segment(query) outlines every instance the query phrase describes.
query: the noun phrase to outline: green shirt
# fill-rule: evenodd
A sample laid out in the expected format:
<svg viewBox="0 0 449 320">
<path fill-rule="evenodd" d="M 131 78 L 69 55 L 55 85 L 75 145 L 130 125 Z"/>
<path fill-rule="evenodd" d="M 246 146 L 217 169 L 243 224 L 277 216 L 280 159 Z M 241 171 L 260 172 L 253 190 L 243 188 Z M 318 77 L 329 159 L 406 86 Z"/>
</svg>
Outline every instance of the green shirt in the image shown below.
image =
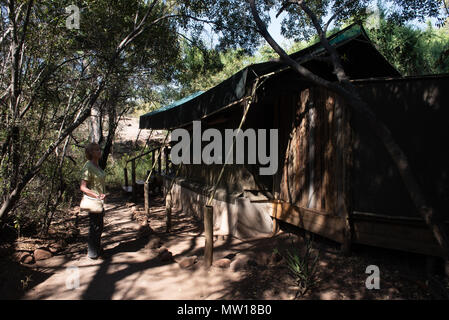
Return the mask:
<svg viewBox="0 0 449 320">
<path fill-rule="evenodd" d="M 105 179 L 106 175 L 104 171 L 100 168 L 95 166 L 91 161 L 87 161 L 82 168 L 81 179 L 87 181 L 87 188 L 95 192 L 99 195 L 105 193 Z"/>
</svg>

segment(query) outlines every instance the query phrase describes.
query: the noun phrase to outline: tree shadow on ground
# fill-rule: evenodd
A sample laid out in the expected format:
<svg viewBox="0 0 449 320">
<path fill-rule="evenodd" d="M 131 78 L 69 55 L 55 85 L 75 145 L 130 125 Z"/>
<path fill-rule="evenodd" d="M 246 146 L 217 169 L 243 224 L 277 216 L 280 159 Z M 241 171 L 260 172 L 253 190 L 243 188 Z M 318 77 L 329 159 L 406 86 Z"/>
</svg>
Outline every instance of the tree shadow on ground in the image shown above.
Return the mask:
<svg viewBox="0 0 449 320">
<path fill-rule="evenodd" d="M 52 273 L 43 272 L 33 269 L 18 262 L 13 261 L 11 257 L 5 256 L 0 259 L 0 300 L 17 300 L 22 298 L 26 292 L 51 277 Z"/>
<path fill-rule="evenodd" d="M 201 221 L 181 211 L 173 211 L 171 233 L 165 230 L 165 213 L 162 198 L 151 198 L 152 211 L 148 219 L 153 230 L 148 237 L 137 236 L 136 230 L 123 233 L 123 226 L 119 225 L 110 229 L 103 239 L 108 244 L 119 243 L 114 247 L 109 246 L 105 251 L 105 256 L 97 265 L 97 269 L 79 298 L 84 299 L 116 299 L 141 298 L 162 298 L 161 292 L 167 294 L 166 290 L 138 285 L 136 281 L 148 278 L 149 274 L 143 274 L 148 270 L 174 263 L 173 259 L 161 260 L 157 250 L 148 250 L 147 243 L 158 237 L 167 248 L 181 244 L 173 258 L 176 259 L 194 255 L 201 259 L 204 253 L 204 244 L 197 241 L 203 236 L 203 225 Z M 429 299 L 425 284 L 423 257 L 395 251 L 363 246 L 354 246 L 353 254 L 349 257 L 342 256 L 338 243 L 316 236 L 313 241 L 315 250 L 320 253 L 315 284 L 306 295 L 297 297 L 301 299 Z M 303 248 L 304 244 L 303 240 L 307 233 L 287 224 L 281 224 L 282 232 L 273 237 L 268 237 L 240 240 L 230 237 L 214 242 L 214 261 L 228 256 L 232 263 L 242 260 L 239 268 L 217 269 L 211 274 L 219 280 L 220 285 L 216 288 L 212 286 L 207 288 L 204 295 L 192 295 L 190 299 L 202 298 L 225 299 L 294 299 L 297 290 L 295 280 L 290 274 L 285 259 L 272 262 L 274 248 L 282 252 L 294 245 L 298 248 Z M 150 280 L 165 277 L 171 285 L 187 284 L 193 286 L 197 285 L 197 271 L 201 263 L 196 263 L 190 271 L 181 271 L 177 268 L 150 272 Z M 378 265 L 381 272 L 380 290 L 368 290 L 364 284 L 368 276 L 365 272 L 368 265 Z M 28 288 L 34 286 L 50 277 L 52 273 L 40 274 L 36 273 Z M 126 260 L 126 253 L 136 253 L 141 252 L 145 254 L 132 262 Z M 9 294 L 7 298 L 21 298 L 23 293 Z M 84 238 L 80 236 L 77 245 L 79 250 L 79 240 Z M 125 201 L 118 198 L 112 201 Z M 124 237 L 115 237 L 122 233 Z M 87 220 L 80 220 L 84 225 Z"/>
<path fill-rule="evenodd" d="M 286 263 L 285 258 L 275 263 L 269 261 L 274 249 L 284 253 L 286 249 L 293 249 L 291 238 L 295 236 L 294 247 L 299 248 L 304 247 L 304 234 L 292 233 L 285 232 L 273 237 L 253 241 L 253 246 L 247 250 L 248 261 L 242 267 L 242 276 L 236 281 L 230 281 L 226 284 L 225 289 L 215 293 L 222 299 L 282 299 L 319 300 L 323 299 L 338 300 L 342 299 L 359 300 L 416 299 L 422 300 L 433 299 L 426 284 L 425 260 L 423 256 L 379 248 L 364 246 L 355 246 L 352 255 L 348 257 L 341 254 L 339 244 L 327 239 L 316 236 L 313 237 L 314 252 L 319 253 L 315 280 L 309 290 L 303 295 L 296 295 L 299 288 Z M 366 288 L 366 281 L 370 274 L 365 272 L 368 265 L 377 265 L 380 270 L 380 288 L 371 290 Z"/>
</svg>

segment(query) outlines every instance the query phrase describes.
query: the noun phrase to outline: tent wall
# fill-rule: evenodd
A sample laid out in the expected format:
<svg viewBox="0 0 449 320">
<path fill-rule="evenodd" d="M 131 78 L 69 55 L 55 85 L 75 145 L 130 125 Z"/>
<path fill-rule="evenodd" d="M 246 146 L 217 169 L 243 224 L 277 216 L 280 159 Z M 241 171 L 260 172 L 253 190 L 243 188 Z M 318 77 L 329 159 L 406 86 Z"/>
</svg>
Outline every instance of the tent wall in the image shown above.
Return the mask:
<svg viewBox="0 0 449 320">
<path fill-rule="evenodd" d="M 448 214 L 449 210 L 449 150 L 448 146 L 449 136 L 449 75 L 438 77 L 424 77 L 392 80 L 364 81 L 357 82 L 364 99 L 369 102 L 378 118 L 389 127 L 395 140 L 407 155 L 413 173 L 417 178 L 426 196 L 432 205 L 443 213 Z M 395 166 L 383 145 L 360 116 L 354 115 L 352 119 L 352 124 L 354 135 L 353 147 L 354 151 L 354 161 L 352 178 L 354 210 L 362 212 L 375 213 L 390 216 L 419 217 L 415 209 Z"/>
</svg>

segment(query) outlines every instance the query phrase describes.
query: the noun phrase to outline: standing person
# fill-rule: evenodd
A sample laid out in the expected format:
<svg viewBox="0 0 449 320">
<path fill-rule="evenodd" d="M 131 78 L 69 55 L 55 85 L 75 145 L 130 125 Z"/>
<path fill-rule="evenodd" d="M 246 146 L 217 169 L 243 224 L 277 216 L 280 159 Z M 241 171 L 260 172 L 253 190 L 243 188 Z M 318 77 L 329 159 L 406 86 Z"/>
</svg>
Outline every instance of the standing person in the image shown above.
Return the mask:
<svg viewBox="0 0 449 320">
<path fill-rule="evenodd" d="M 80 190 L 91 200 L 104 200 L 106 196 L 105 193 L 105 172 L 99 167 L 98 162 L 101 156 L 101 151 L 100 146 L 96 143 L 90 143 L 85 147 L 85 152 L 87 160 L 83 167 L 81 175 L 81 183 Z M 97 259 L 102 254 L 101 245 L 101 235 L 103 230 L 104 220 L 104 209 L 100 212 L 93 212 L 89 211 L 89 223 L 88 246 L 88 257 L 92 259 Z"/>
</svg>

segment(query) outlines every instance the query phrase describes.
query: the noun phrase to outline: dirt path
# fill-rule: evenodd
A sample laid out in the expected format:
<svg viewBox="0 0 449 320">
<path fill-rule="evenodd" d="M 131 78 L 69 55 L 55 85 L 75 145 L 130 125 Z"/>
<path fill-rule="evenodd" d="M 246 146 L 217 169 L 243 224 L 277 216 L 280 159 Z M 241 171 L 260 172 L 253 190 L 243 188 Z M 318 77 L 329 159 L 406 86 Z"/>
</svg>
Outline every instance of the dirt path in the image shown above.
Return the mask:
<svg viewBox="0 0 449 320">
<path fill-rule="evenodd" d="M 155 198 L 149 220 L 151 230 L 149 236 L 141 226 L 142 219 L 133 220 L 132 208 L 125 205 L 125 201 L 118 197 L 109 201 L 106 207 L 105 226 L 102 241 L 105 252 L 105 259 L 92 260 L 86 257 L 86 243 L 88 217 L 83 212 L 79 218 L 80 240 L 63 253 L 46 260 L 37 261 L 33 266 L 34 270 L 45 275 L 44 280 L 27 291 L 22 299 L 224 299 L 240 298 L 247 293 L 239 293 L 239 286 L 245 274 L 245 267 L 251 254 L 255 239 L 243 242 L 236 239 L 216 239 L 214 255 L 215 260 L 225 257 L 231 258 L 231 266 L 224 268 L 216 267 L 206 270 L 202 267 L 202 248 L 204 244 L 204 238 L 201 232 L 200 223 L 180 212 L 173 214 L 173 230 L 169 233 L 165 232 L 164 207 Z M 276 293 L 276 299 L 291 299 L 294 295 L 294 290 Z M 182 268 L 179 263 L 190 263 L 186 258 L 196 256 L 199 260 L 189 268 Z M 247 292 L 253 299 L 257 297 L 258 293 Z M 73 288 L 77 284 L 75 277 L 79 273 L 79 287 Z M 172 258 L 165 252 L 164 248 L 171 252 Z M 272 296 L 258 298 L 274 298 Z"/>
<path fill-rule="evenodd" d="M 150 218 L 139 215 L 133 217 L 133 211 L 124 198 L 111 196 L 106 207 L 105 228 L 102 239 L 106 258 L 93 260 L 86 257 L 87 217 L 84 213 L 79 218 L 79 235 L 60 253 L 47 260 L 38 261 L 32 265 L 20 265 L 34 271 L 30 283 L 19 298 L 24 299 L 166 299 L 170 300 L 185 299 L 270 299 L 290 300 L 294 298 L 298 288 L 290 275 L 284 258 L 272 253 L 274 249 L 292 248 L 292 241 L 301 239 L 287 232 L 282 232 L 275 237 L 252 239 L 243 241 L 234 238 L 218 239 L 214 242 L 214 262 L 223 264 L 206 270 L 202 266 L 204 239 L 200 222 L 180 211 L 173 214 L 172 223 L 173 227 L 170 233 L 165 233 L 165 213 L 161 198 L 153 197 Z M 420 278 L 421 267 L 419 261 L 397 252 L 371 251 L 365 247 L 362 251 L 350 257 L 341 256 L 336 245 L 330 242 L 320 240 L 313 243 L 319 255 L 315 285 L 302 299 L 426 299 L 430 298 L 424 279 Z M 371 264 L 378 265 L 381 270 L 381 288 L 377 290 L 368 290 L 365 285 L 367 275 L 364 270 Z M 143 221 L 148 221 L 150 228 L 142 227 Z M 180 265 L 194 263 L 188 269 Z M 303 247 L 300 242 L 296 242 L 296 247 Z M 79 274 L 79 287 L 75 279 Z"/>
<path fill-rule="evenodd" d="M 216 238 L 214 242 L 214 256 L 215 266 L 207 270 L 202 267 L 204 239 L 201 222 L 179 211 L 173 212 L 171 233 L 165 231 L 165 208 L 160 197 L 151 197 L 151 212 L 149 217 L 135 214 L 127 199 L 117 191 L 110 196 L 106 206 L 105 227 L 102 239 L 105 257 L 97 260 L 87 258 L 88 217 L 84 212 L 78 217 L 76 230 L 73 216 L 66 214 L 56 225 L 68 241 L 62 250 L 49 259 L 37 261 L 33 264 L 18 263 L 5 254 L 0 254 L 0 298 L 5 299 L 165 299 L 169 300 L 224 299 L 294 299 L 298 289 L 285 260 L 285 249 L 299 248 L 304 249 L 303 237 L 285 225 L 284 231 L 273 237 L 241 240 L 233 238 Z M 425 277 L 425 268 L 422 257 L 395 251 L 355 246 L 352 257 L 342 256 L 336 243 L 317 237 L 314 242 L 314 253 L 319 253 L 314 286 L 300 299 L 431 299 Z M 365 283 L 367 276 L 365 268 L 370 265 L 380 266 L 380 290 L 367 290 Z M 125 119 L 121 132 L 125 141 L 136 139 L 136 119 Z M 18 248 L 23 244 L 23 239 L 13 244 L 11 257 L 18 252 L 33 252 L 28 248 Z M 35 246 L 41 245 L 38 239 L 29 239 L 29 243 Z M 144 142 L 149 132 L 142 132 L 139 139 Z M 274 254 L 275 248 L 284 254 Z"/>
</svg>

